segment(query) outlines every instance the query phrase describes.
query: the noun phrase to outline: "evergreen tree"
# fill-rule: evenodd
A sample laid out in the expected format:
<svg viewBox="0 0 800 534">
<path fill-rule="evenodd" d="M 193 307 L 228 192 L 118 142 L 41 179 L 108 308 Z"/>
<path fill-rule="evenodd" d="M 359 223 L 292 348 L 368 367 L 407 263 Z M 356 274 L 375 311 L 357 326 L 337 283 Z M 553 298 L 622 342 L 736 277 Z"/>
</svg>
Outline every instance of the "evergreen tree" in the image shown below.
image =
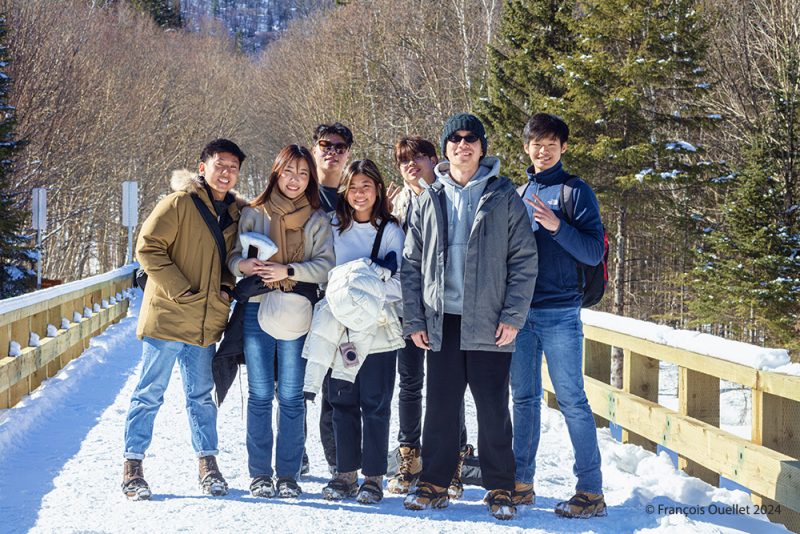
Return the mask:
<svg viewBox="0 0 800 534">
<path fill-rule="evenodd" d="M 499 27 L 497 45 L 488 47 L 489 74 L 487 80 L 487 95 L 483 95 L 477 103 L 476 112 L 483 119 L 492 140 L 491 152 L 500 157 L 503 163 L 503 173 L 520 182 L 526 180 L 524 171 L 530 164 L 522 149 L 522 129 L 528 117 L 535 112 L 554 110 L 552 103 L 563 95 L 564 91 L 554 58 L 573 48 L 572 39 L 567 26 L 572 14 L 574 1 L 544 0 L 506 0 Z"/>
<path fill-rule="evenodd" d="M 698 263 L 693 273 L 693 282 L 697 296 L 689 306 L 700 324 L 730 324 L 734 329 L 733 335 L 754 343 L 765 343 L 791 348 L 800 348 L 798 333 L 800 317 L 800 234 L 791 229 L 797 227 L 797 210 L 784 210 L 784 202 L 787 192 L 778 176 L 779 172 L 775 161 L 766 154 L 762 143 L 748 152 L 748 163 L 741 174 L 734 178 L 731 192 L 722 209 L 722 222 L 715 227 L 707 228 L 703 245 L 698 251 Z"/>
<path fill-rule="evenodd" d="M 704 169 L 693 164 L 697 143 L 690 138 L 698 132 L 697 126 L 709 121 L 699 103 L 709 84 L 704 83 L 705 33 L 695 0 L 584 0 L 570 25 L 572 33 L 581 37 L 575 40 L 575 47 L 556 59 L 566 90 L 560 101 L 562 107 L 560 111 L 575 133 L 570 149 L 570 162 L 594 183 L 618 192 L 647 185 L 685 182 Z"/>
<path fill-rule="evenodd" d="M 182 26 L 183 22 L 181 14 L 181 9 L 180 0 L 129 0 L 134 7 L 139 10 L 152 16 L 159 26 L 171 28 L 178 28 Z"/>
<path fill-rule="evenodd" d="M 2 118 L 0 125 L 0 259 L 2 266 L 0 270 L 0 298 L 7 298 L 25 292 L 33 285 L 35 275 L 30 268 L 33 253 L 27 246 L 30 240 L 21 233 L 25 220 L 25 213 L 19 208 L 16 196 L 12 192 L 13 159 L 16 152 L 21 148 L 22 143 L 14 139 L 14 108 L 8 104 L 8 96 L 11 86 L 11 80 L 4 72 L 8 65 L 8 49 L 4 46 L 6 34 L 6 21 L 4 16 L 0 16 L 0 111 Z"/>
</svg>

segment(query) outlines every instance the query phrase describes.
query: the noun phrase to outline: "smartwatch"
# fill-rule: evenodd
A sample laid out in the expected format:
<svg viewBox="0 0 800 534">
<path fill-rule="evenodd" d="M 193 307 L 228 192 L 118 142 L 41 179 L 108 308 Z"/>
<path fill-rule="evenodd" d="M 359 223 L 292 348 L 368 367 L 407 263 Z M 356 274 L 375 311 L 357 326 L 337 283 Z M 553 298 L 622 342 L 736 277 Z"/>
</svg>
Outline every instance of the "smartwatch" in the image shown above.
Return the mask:
<svg viewBox="0 0 800 534">
<path fill-rule="evenodd" d="M 295 271 L 293 267 L 289 266 L 287 269 L 287 274 L 290 278 L 291 277 L 295 275 Z"/>
</svg>

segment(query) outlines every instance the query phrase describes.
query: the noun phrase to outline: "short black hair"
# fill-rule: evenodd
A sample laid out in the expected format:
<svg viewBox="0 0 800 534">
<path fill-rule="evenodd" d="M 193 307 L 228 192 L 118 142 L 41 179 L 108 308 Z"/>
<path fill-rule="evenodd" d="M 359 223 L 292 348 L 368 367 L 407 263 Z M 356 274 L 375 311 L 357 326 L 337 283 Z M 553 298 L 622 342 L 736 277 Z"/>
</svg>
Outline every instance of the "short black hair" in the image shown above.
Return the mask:
<svg viewBox="0 0 800 534">
<path fill-rule="evenodd" d="M 349 128 L 339 122 L 336 122 L 332 124 L 319 124 L 316 128 L 313 135 L 313 142 L 316 143 L 321 138 L 325 136 L 338 135 L 342 138 L 349 148 L 353 143 L 353 134 Z"/>
<path fill-rule="evenodd" d="M 219 138 L 208 143 L 203 149 L 200 155 L 200 162 L 205 162 L 210 158 L 220 153 L 225 152 L 231 153 L 237 157 L 241 166 L 246 158 L 246 156 L 236 143 L 227 139 Z"/>
<path fill-rule="evenodd" d="M 437 157 L 435 146 L 429 141 L 419 136 L 405 136 L 395 144 L 393 157 L 395 165 L 399 167 L 401 161 L 413 159 L 416 155 L 421 154 L 430 158 Z"/>
<path fill-rule="evenodd" d="M 561 144 L 567 143 L 569 135 L 569 128 L 565 121 L 556 115 L 545 113 L 538 113 L 531 116 L 524 127 L 523 136 L 526 143 L 546 137 L 554 137 L 560 140 Z"/>
</svg>

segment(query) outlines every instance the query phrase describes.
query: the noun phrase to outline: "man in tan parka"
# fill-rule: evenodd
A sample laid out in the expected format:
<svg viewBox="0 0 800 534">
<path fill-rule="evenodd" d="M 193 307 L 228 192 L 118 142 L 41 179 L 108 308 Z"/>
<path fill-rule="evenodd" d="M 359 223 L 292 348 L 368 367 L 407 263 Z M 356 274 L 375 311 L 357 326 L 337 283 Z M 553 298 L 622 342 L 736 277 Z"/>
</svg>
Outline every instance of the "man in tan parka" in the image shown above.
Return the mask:
<svg viewBox="0 0 800 534">
<path fill-rule="evenodd" d="M 204 494 L 223 495 L 227 493 L 227 485 L 216 464 L 218 442 L 216 428 L 217 410 L 212 398 L 212 359 L 216 343 L 224 332 L 231 300 L 222 287 L 232 288 L 235 282 L 233 275 L 223 266 L 236 240 L 240 203 L 233 192 L 245 154 L 234 142 L 217 138 L 202 150 L 197 176 L 184 170 L 174 173 L 171 182 L 173 192 L 161 200 L 143 223 L 137 243 L 137 258 L 148 277 L 138 323 L 137 334 L 143 344 L 143 363 L 139 382 L 133 394 L 125 425 L 125 438 L 123 491 L 131 500 L 145 500 L 151 497 L 150 489 L 143 477 L 142 461 L 152 438 L 154 419 L 161 405 L 176 359 L 181 369 L 194 451 L 199 458 L 200 483 Z M 215 218 L 224 240 L 226 257 L 222 258 L 216 240 L 195 199 L 200 200 L 208 211 L 210 222 Z"/>
</svg>

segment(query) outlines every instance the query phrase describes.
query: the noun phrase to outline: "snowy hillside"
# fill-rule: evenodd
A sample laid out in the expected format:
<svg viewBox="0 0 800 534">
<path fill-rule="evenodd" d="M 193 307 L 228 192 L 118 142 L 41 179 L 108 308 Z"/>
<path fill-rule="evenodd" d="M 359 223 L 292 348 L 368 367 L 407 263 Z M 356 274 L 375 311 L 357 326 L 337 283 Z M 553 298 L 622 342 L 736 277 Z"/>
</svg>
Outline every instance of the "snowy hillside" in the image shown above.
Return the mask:
<svg viewBox="0 0 800 534">
<path fill-rule="evenodd" d="M 558 412 L 544 408 L 536 485 L 536 505 L 521 509 L 517 519 L 506 523 L 493 520 L 480 502 L 484 492 L 478 487 L 468 487 L 463 498 L 444 510 L 411 513 L 403 508 L 401 497 L 388 495 L 380 506 L 326 502 L 319 494 L 328 477 L 317 430 L 318 407 L 310 404 L 308 450 L 312 465 L 311 474 L 300 481 L 304 494 L 297 500 L 257 499 L 250 496 L 246 464 L 244 408 L 235 384 L 219 415 L 220 466 L 232 489 L 228 497 L 216 498 L 201 495 L 197 485 L 197 464 L 191 448 L 178 369 L 174 372 L 165 403 L 157 419 L 155 437 L 144 464 L 146 476 L 155 494 L 151 502 L 127 502 L 121 491 L 123 422 L 137 375 L 141 347 L 134 334 L 140 293 L 135 292 L 130 316 L 97 337 L 86 352 L 14 409 L 0 411 L 0 522 L 4 532 L 251 532 L 267 530 L 275 532 L 412 532 L 647 532 L 785 532 L 782 526 L 766 523 L 761 516 L 708 513 L 715 506 L 750 504 L 748 496 L 741 492 L 715 488 L 676 470 L 666 454 L 656 456 L 637 447 L 616 442 L 605 428 L 599 431 L 608 517 L 589 520 L 573 520 L 555 517 L 552 510 L 556 502 L 569 497 L 573 492 L 572 457 L 564 421 Z M 470 398 L 466 410 L 471 443 L 476 441 L 475 408 Z M 693 515 L 658 513 L 658 509 L 691 507 L 704 512 Z M 396 408 L 393 413 L 392 437 L 397 433 Z"/>
</svg>

